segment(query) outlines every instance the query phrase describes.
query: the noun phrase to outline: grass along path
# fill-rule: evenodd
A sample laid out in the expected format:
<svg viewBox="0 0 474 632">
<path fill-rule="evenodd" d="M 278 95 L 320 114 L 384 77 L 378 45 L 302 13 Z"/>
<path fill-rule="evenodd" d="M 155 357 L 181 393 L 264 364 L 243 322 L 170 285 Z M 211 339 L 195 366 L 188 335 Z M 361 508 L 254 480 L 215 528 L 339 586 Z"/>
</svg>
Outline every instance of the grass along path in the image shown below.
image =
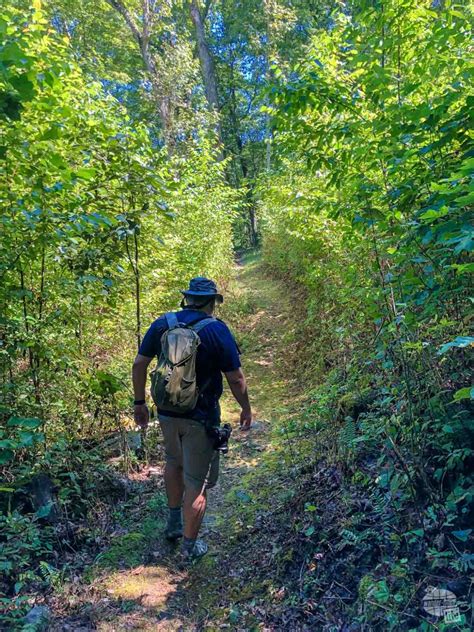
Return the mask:
<svg viewBox="0 0 474 632">
<path fill-rule="evenodd" d="M 161 474 L 162 463 L 135 477 L 138 492 L 122 510 L 120 525 L 109 549 L 99 556 L 89 585 L 76 587 L 73 614 L 65 607 L 64 615 L 57 618 L 51 629 L 82 631 L 95 629 L 104 632 L 127 630 L 155 631 L 212 629 L 233 616 L 233 609 L 218 607 L 220 591 L 226 592 L 226 601 L 233 601 L 232 590 L 236 589 L 235 602 L 239 601 L 239 576 L 241 562 L 238 555 L 229 559 L 229 547 L 253 529 L 258 516 L 258 509 L 252 496 L 252 481 L 256 480 L 264 453 L 270 451 L 269 429 L 292 394 L 292 385 L 287 382 L 283 368 L 281 351 L 288 338 L 288 325 L 292 316 L 291 298 L 278 282 L 266 277 L 258 258 L 250 257 L 238 268 L 236 278 L 227 290 L 224 317 L 233 329 L 242 349 L 243 366 L 247 376 L 255 415 L 255 423 L 249 432 L 241 433 L 237 427 L 239 409 L 227 391 L 223 401 L 222 414 L 224 422 L 231 422 L 234 428 L 229 454 L 222 459 L 220 482 L 209 494 L 209 504 L 201 535 L 210 543 L 210 553 L 190 569 L 177 569 L 176 549 L 162 540 L 166 506 Z M 222 565 L 225 561 L 225 575 L 231 583 L 223 582 Z"/>
</svg>

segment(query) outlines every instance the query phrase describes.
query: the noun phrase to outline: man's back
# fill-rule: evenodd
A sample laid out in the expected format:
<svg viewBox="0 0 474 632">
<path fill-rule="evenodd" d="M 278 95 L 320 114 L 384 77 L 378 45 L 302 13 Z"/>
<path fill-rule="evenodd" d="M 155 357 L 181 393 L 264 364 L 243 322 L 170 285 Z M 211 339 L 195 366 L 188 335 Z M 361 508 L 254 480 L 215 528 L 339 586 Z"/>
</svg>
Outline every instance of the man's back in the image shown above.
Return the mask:
<svg viewBox="0 0 474 632">
<path fill-rule="evenodd" d="M 219 417 L 219 409 L 218 402 L 223 390 L 222 374 L 238 369 L 241 365 L 237 346 L 230 330 L 223 321 L 216 319 L 199 331 L 200 344 L 197 351 L 196 366 L 197 387 L 202 392 L 194 410 L 185 414 L 162 411 L 168 416 L 217 421 Z M 168 326 L 164 315 L 152 323 L 144 338 L 139 351 L 141 355 L 151 358 L 161 355 L 161 339 Z M 201 311 L 188 308 L 175 313 L 179 322 L 186 325 L 191 325 L 209 316 Z"/>
</svg>

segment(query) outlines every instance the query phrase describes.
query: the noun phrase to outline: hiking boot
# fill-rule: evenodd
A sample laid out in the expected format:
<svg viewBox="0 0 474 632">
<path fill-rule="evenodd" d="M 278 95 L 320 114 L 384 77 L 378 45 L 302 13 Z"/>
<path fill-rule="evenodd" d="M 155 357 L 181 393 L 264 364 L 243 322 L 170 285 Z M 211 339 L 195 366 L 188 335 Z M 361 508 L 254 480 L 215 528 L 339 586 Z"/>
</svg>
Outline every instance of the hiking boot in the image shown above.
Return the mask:
<svg viewBox="0 0 474 632">
<path fill-rule="evenodd" d="M 183 529 L 182 512 L 181 505 L 177 507 L 169 507 L 169 514 L 165 531 L 165 536 L 168 541 L 175 541 L 183 536 Z"/>
<path fill-rule="evenodd" d="M 165 536 L 168 541 L 175 541 L 182 537 L 183 535 L 183 529 L 182 525 L 167 525 L 165 532 Z"/>
<path fill-rule="evenodd" d="M 182 551 L 182 556 L 184 561 L 194 561 L 199 559 L 205 555 L 208 551 L 208 546 L 206 542 L 198 538 L 195 542 L 194 547 L 190 550 L 183 546 Z"/>
</svg>

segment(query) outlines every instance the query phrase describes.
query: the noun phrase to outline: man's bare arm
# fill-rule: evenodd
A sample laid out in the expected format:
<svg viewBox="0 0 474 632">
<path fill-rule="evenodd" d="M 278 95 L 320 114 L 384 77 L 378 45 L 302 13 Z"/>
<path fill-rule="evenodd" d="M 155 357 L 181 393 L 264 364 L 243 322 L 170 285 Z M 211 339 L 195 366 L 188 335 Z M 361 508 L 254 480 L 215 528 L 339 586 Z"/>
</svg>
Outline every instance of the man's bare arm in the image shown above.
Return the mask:
<svg viewBox="0 0 474 632">
<path fill-rule="evenodd" d="M 132 367 L 132 376 L 134 392 L 134 400 L 141 400 L 145 399 L 145 391 L 147 375 L 147 369 L 152 359 L 146 356 L 137 354 Z"/>
<path fill-rule="evenodd" d="M 147 369 L 152 359 L 146 356 L 139 354 L 138 353 L 132 367 L 132 377 L 135 401 L 145 400 L 145 391 L 147 376 Z M 149 418 L 149 412 L 146 404 L 134 405 L 134 415 L 136 423 L 144 428 L 148 424 Z"/>
<path fill-rule="evenodd" d="M 241 368 L 225 373 L 226 378 L 232 393 L 237 402 L 238 402 L 242 409 L 240 417 L 241 430 L 246 430 L 250 428 L 252 420 L 252 413 L 248 393 L 247 383 L 243 372 Z"/>
</svg>

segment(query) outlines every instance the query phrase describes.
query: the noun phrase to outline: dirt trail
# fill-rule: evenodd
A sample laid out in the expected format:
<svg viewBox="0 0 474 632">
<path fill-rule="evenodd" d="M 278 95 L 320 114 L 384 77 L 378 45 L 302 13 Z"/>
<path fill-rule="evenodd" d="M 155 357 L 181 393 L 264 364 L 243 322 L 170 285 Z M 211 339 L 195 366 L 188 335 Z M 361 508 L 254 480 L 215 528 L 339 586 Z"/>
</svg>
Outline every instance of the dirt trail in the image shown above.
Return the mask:
<svg viewBox="0 0 474 632">
<path fill-rule="evenodd" d="M 125 630 L 160 631 L 200 630 L 207 619 L 206 629 L 212 629 L 212 617 L 206 610 L 210 591 L 214 590 L 212 570 L 225 556 L 228 535 L 242 520 L 231 501 L 247 494 L 241 488 L 243 478 L 258 468 L 264 454 L 270 447 L 268 434 L 275 412 L 287 393 L 278 358 L 292 309 L 290 298 L 276 281 L 266 277 L 258 260 L 250 259 L 238 267 L 236 278 L 227 291 L 224 317 L 235 332 L 243 351 L 242 362 L 248 381 L 256 420 L 252 429 L 244 434 L 237 429 L 238 407 L 227 392 L 223 399 L 223 422 L 230 421 L 234 428 L 229 455 L 222 459 L 220 482 L 209 495 L 209 505 L 202 533 L 210 545 L 210 554 L 189 570 L 176 570 L 176 551 L 162 541 L 158 533 L 156 542 L 146 556 L 148 563 L 126 570 L 113 571 L 101 577 L 94 587 L 86 623 L 83 616 L 59 620 L 53 629 L 60 630 L 115 632 Z M 162 485 L 159 468 L 156 477 L 157 484 Z M 229 575 L 238 570 L 228 568 Z"/>
</svg>

